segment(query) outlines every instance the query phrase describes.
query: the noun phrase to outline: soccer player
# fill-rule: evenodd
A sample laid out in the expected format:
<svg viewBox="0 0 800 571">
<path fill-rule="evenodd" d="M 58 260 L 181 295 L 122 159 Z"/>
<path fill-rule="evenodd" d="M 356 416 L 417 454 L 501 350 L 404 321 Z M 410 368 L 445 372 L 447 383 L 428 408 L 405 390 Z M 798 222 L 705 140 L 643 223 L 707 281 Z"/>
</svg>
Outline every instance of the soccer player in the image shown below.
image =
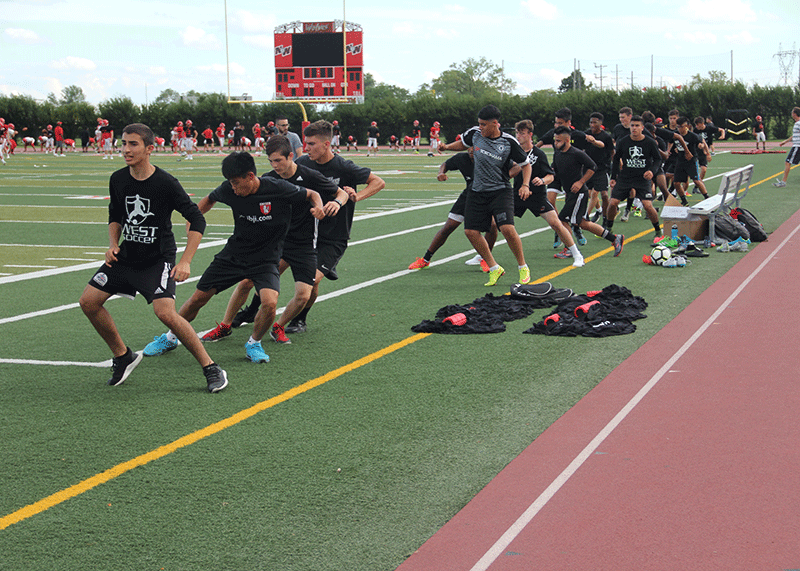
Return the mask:
<svg viewBox="0 0 800 571">
<path fill-rule="evenodd" d="M 761 116 L 757 115 L 755 118 L 754 127 L 753 125 L 752 133 L 755 138 L 756 144 L 756 150 L 758 150 L 760 141 L 762 144 L 762 150 L 766 151 L 766 139 L 764 123 Z"/>
<path fill-rule="evenodd" d="M 674 144 L 679 144 L 685 148 L 685 141 L 681 135 L 677 130 L 677 110 L 672 110 L 670 117 L 670 123 L 676 126 L 673 130 L 661 127 L 653 122 L 657 120 L 652 112 L 646 111 L 642 113 L 642 119 L 645 125 L 644 136 L 653 136 L 659 146 L 660 153 L 662 157 L 662 163 L 654 179 L 657 187 L 661 190 L 663 199 L 666 200 L 666 196 L 669 191 L 667 176 L 669 176 L 671 180 L 674 175 L 674 165 L 677 151 Z M 684 206 L 688 205 L 688 201 L 682 188 L 676 188 L 676 193 Z M 673 164 L 671 168 L 673 172 L 668 175 L 666 174 L 665 166 L 671 160 Z M 662 152 L 664 149 L 661 144 L 663 142 L 666 149 L 666 157 Z M 652 125 L 652 130 L 646 126 Z"/>
<path fill-rule="evenodd" d="M 208 355 L 190 324 L 175 311 L 176 282 L 186 281 L 190 274 L 190 264 L 202 237 L 206 224 L 203 215 L 174 177 L 149 162 L 153 147 L 153 133 L 145 124 L 130 124 L 123 131 L 123 157 L 127 166 L 113 173 L 110 178 L 109 227 L 110 246 L 105 255 L 105 263 L 92 277 L 80 298 L 80 307 L 113 353 L 112 374 L 108 384 L 114 386 L 122 384 L 141 361 L 142 354 L 133 352 L 123 341 L 113 319 L 103 305 L 114 294 L 133 298 L 138 291 L 151 304 L 157 317 L 174 332 L 203 368 L 209 392 L 218 392 L 228 385 L 227 375 Z M 176 209 L 189 223 L 187 244 L 180 260 L 175 264 L 177 248 L 172 230 L 171 215 Z"/>
<path fill-rule="evenodd" d="M 285 333 L 285 326 L 303 309 L 310 298 L 316 276 L 317 258 L 315 247 L 317 236 L 317 222 L 310 210 L 303 208 L 293 208 L 291 221 L 282 250 L 279 266 L 280 275 L 291 266 L 295 284 L 294 295 L 281 315 L 269 331 L 270 336 L 275 342 L 287 344 L 292 343 Z M 335 216 L 348 198 L 347 192 L 317 171 L 294 163 L 291 144 L 285 136 L 276 135 L 269 138 L 265 150 L 273 170 L 263 176 L 282 180 L 319 192 L 323 202 L 323 213 L 327 216 Z M 219 326 L 202 337 L 203 341 L 215 341 L 229 335 L 234 322 L 238 318 L 238 324 L 252 321 L 261 305 L 259 297 L 255 296 L 249 308 L 237 314 L 253 286 L 252 280 L 245 280 L 238 285 L 229 302 L 225 316 Z"/>
<path fill-rule="evenodd" d="M 676 159 L 674 177 L 673 179 L 677 190 L 685 194 L 688 184 L 688 180 L 692 180 L 697 187 L 701 192 L 703 198 L 708 198 L 706 188 L 697 171 L 697 162 L 693 159 L 701 152 L 705 152 L 705 145 L 698 136 L 691 131 L 688 118 L 684 117 L 679 117 L 676 122 L 679 134 L 683 137 L 684 143 L 677 141 L 675 142 L 676 152 Z"/>
<path fill-rule="evenodd" d="M 523 181 L 519 191 L 521 198 L 526 199 L 530 196 L 531 165 L 527 161 L 527 154 L 514 137 L 500 130 L 500 109 L 493 105 L 487 105 L 478 112 L 478 125 L 464 132 L 459 140 L 440 146 L 439 151 L 450 150 L 459 151 L 474 146 L 475 175 L 472 190 L 468 193 L 465 208 L 465 233 L 473 246 L 489 266 L 489 281 L 484 285 L 493 287 L 505 271 L 495 260 L 482 233 L 490 230 L 492 217 L 496 221 L 498 228 L 505 238 L 518 263 L 520 283 L 524 284 L 530 282 L 530 271 L 525 261 L 522 244 L 514 226 L 514 212 L 513 191 L 508 179 L 507 163 L 509 159 L 522 166 Z"/>
<path fill-rule="evenodd" d="M 329 122 L 322 120 L 311 124 L 304 129 L 307 153 L 295 160 L 298 164 L 318 171 L 348 193 L 349 199 L 343 206 L 338 215 L 322 220 L 319 225 L 319 236 L 317 242 L 317 270 L 311 296 L 305 307 L 285 328 L 286 333 L 306 332 L 307 316 L 318 295 L 320 284 L 323 277 L 333 281 L 339 278 L 335 268 L 346 250 L 350 234 L 356 203 L 374 195 L 385 187 L 385 182 L 368 168 L 362 167 L 333 153 L 331 148 L 332 126 Z M 358 185 L 366 185 L 360 191 L 356 190 Z"/>
<path fill-rule="evenodd" d="M 791 112 L 792 118 L 795 122 L 792 129 L 792 135 L 778 145 L 782 146 L 791 141 L 792 147 L 787 156 L 784 169 L 783 177 L 772 184 L 776 187 L 785 187 L 788 179 L 789 172 L 793 165 L 800 164 L 800 107 L 794 107 Z"/>
<path fill-rule="evenodd" d="M 515 165 L 510 171 L 510 176 L 514 177 L 514 212 L 516 216 L 521 218 L 527 210 L 531 211 L 535 216 L 544 218 L 559 237 L 565 245 L 564 251 L 554 256 L 560 258 L 572 257 L 574 261 L 573 266 L 580 267 L 585 265 L 584 259 L 573 239 L 570 231 L 561 223 L 555 209 L 547 197 L 547 186 L 554 181 L 554 172 L 547 160 L 545 153 L 533 144 L 532 140 L 534 127 L 531 120 L 522 120 L 515 125 L 517 138 L 522 148 L 527 154 L 527 162 L 531 165 L 530 196 L 524 200 L 518 195 L 523 182 L 520 165 Z"/>
<path fill-rule="evenodd" d="M 181 307 L 179 314 L 190 323 L 214 295 L 246 279 L 254 284 L 262 305 L 255 317 L 252 334 L 245 346 L 245 355 L 253 363 L 267 363 L 269 359 L 260 342 L 274 321 L 280 287 L 279 260 L 292 214 L 293 204 L 302 209 L 301 203 L 311 202 L 311 215 L 319 219 L 324 218 L 322 202 L 318 193 L 271 177 L 258 177 L 254 159 L 248 152 L 233 152 L 222 160 L 222 173 L 226 180 L 199 203 L 198 207 L 201 213 L 208 212 L 217 201 L 226 204 L 232 209 L 234 218 L 234 232 L 201 277 L 194 293 Z M 172 331 L 155 338 L 143 351 L 146 356 L 160 355 L 177 347 L 177 339 Z"/>
<path fill-rule="evenodd" d="M 463 223 L 467 196 L 471 189 L 474 171 L 473 147 L 467 152 L 457 153 L 440 165 L 436 180 L 443 182 L 448 180 L 447 172 L 456 170 L 460 172 L 466 183 L 466 187 L 461 193 L 451 208 L 444 226 L 437 232 L 423 257 L 417 259 L 409 265 L 408 270 L 424 269 L 430 265 L 430 261 L 435 253 L 447 240 L 450 235 Z M 484 236 L 491 251 L 497 238 L 497 228 L 493 218 L 490 230 Z M 478 255 L 482 270 L 488 272 L 490 266 Z"/>
<path fill-rule="evenodd" d="M 595 112 L 590 115 L 590 128 L 585 131 L 587 144 L 585 151 L 597 166 L 597 170 L 592 178 L 588 181 L 587 185 L 590 191 L 590 199 L 587 214 L 592 213 L 589 220 L 596 223 L 602 214 L 605 223 L 609 199 L 608 195 L 609 175 L 611 164 L 611 159 L 614 153 L 614 145 L 612 137 L 603 127 L 604 116 L 600 112 Z"/>
<path fill-rule="evenodd" d="M 611 182 L 612 196 L 609 204 L 608 229 L 612 226 L 620 200 L 627 200 L 632 191 L 641 202 L 645 211 L 655 230 L 656 239 L 662 236 L 658 214 L 652 204 L 653 194 L 653 180 L 660 167 L 662 159 L 655 139 L 645 136 L 642 116 L 633 115 L 629 124 L 631 133 L 617 141 L 615 154 L 612 165 Z"/>
<path fill-rule="evenodd" d="M 597 167 L 594 162 L 585 152 L 571 145 L 571 130 L 565 126 L 559 126 L 555 131 L 553 166 L 556 177 L 556 182 L 566 193 L 564 205 L 559 213 L 559 218 L 566 224 L 577 226 L 611 242 L 614 247 L 614 257 L 618 256 L 622 252 L 624 239 L 622 234 L 615 235 L 608 229 L 586 219 L 586 209 L 588 202 L 588 189 L 585 184 L 593 177 Z M 612 211 L 613 200 L 608 207 Z M 613 213 L 609 212 L 609 219 Z M 568 257 L 564 251 L 564 257 Z"/>
<path fill-rule="evenodd" d="M 706 145 L 709 154 L 708 160 L 709 162 L 714 154 L 714 141 L 716 138 L 723 139 L 725 138 L 725 130 L 717 127 L 711 123 L 707 122 L 705 118 L 701 116 L 697 116 L 694 120 L 694 133 L 701 137 L 701 138 Z M 704 178 L 706 171 L 706 167 L 701 163 L 701 179 Z"/>
<path fill-rule="evenodd" d="M 619 110 L 619 122 L 612 130 L 612 138 L 614 142 L 630 134 L 630 123 L 633 113 L 632 109 L 629 107 L 624 107 Z"/>
<path fill-rule="evenodd" d="M 374 153 L 377 157 L 378 149 L 378 138 L 380 134 L 378 129 L 377 122 L 372 121 L 370 125 L 367 130 L 367 156 L 370 156 L 370 149 L 374 149 Z"/>
<path fill-rule="evenodd" d="M 298 135 L 289 131 L 289 122 L 287 118 L 283 116 L 276 117 L 277 134 L 283 135 L 287 137 L 292 145 L 292 151 L 296 159 L 303 154 L 303 143 Z"/>
</svg>

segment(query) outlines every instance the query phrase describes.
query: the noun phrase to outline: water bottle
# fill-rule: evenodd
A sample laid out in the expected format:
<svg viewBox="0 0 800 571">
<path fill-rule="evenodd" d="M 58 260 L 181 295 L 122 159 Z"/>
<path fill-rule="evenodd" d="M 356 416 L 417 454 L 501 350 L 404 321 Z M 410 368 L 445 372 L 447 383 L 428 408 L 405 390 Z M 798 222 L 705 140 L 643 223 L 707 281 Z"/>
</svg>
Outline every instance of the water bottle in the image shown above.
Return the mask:
<svg viewBox="0 0 800 571">
<path fill-rule="evenodd" d="M 673 224 L 672 227 L 671 233 L 671 237 L 674 241 L 678 239 L 678 229 L 677 224 Z"/>
</svg>

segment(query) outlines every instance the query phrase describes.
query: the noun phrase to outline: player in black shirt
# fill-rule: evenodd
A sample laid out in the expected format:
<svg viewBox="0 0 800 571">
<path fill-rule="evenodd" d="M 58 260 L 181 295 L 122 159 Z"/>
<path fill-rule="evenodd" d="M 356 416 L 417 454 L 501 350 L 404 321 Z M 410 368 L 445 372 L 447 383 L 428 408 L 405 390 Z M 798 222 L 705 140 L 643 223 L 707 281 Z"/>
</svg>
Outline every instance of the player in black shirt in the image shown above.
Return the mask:
<svg viewBox="0 0 800 571">
<path fill-rule="evenodd" d="M 459 196 L 451 208 L 444 226 L 437 232 L 423 257 L 417 259 L 409 265 L 408 270 L 424 269 L 430 265 L 430 261 L 435 252 L 445 243 L 450 235 L 463 223 L 467 194 L 471 189 L 474 172 L 473 148 L 470 148 L 468 152 L 460 152 L 450 157 L 440 165 L 437 176 L 437 180 L 442 182 L 448 180 L 447 171 L 459 170 L 466 183 L 466 187 Z M 491 228 L 484 236 L 490 249 L 494 246 L 497 236 L 497 227 L 493 218 Z M 488 272 L 489 268 L 488 264 L 481 258 L 481 267 L 484 272 Z"/>
<path fill-rule="evenodd" d="M 675 145 L 685 146 L 685 142 L 682 136 L 677 130 L 677 110 L 672 110 L 670 117 L 670 123 L 674 125 L 674 129 L 663 128 L 655 125 L 656 118 L 652 112 L 646 111 L 641 114 L 646 127 L 644 132 L 645 136 L 653 136 L 657 142 L 662 139 L 667 146 L 667 153 L 665 158 L 662 154 L 662 164 L 654 180 L 657 187 L 661 190 L 663 199 L 666 200 L 666 196 L 669 191 L 668 183 L 672 180 L 677 151 Z M 689 204 L 685 194 L 681 188 L 677 188 L 676 193 L 684 206 Z M 653 128 L 652 132 L 646 125 L 653 124 Z M 666 172 L 669 167 L 673 170 L 668 173 Z M 671 160 L 672 166 L 668 166 Z"/>
<path fill-rule="evenodd" d="M 152 306 L 156 316 L 173 331 L 202 366 L 209 392 L 217 392 L 228 386 L 227 375 L 208 355 L 190 324 L 175 311 L 175 285 L 190 276 L 190 264 L 199 244 L 206 225 L 203 215 L 174 177 L 149 162 L 154 146 L 154 133 L 144 124 L 130 124 L 123 131 L 123 157 L 127 166 L 111 175 L 109 186 L 109 248 L 105 255 L 106 262 L 94 275 L 81 296 L 80 307 L 113 353 L 112 376 L 108 384 L 114 386 L 122 384 L 141 360 L 143 353 L 133 353 L 122 340 L 114 321 L 103 305 L 114 294 L 133 298 L 138 290 Z M 180 260 L 175 264 L 177 250 L 171 222 L 171 213 L 176 210 L 189 222 L 187 244 Z"/>
<path fill-rule="evenodd" d="M 380 134 L 378 129 L 377 122 L 373 121 L 367 130 L 367 156 L 370 156 L 370 149 L 374 149 L 374 154 L 377 155 L 378 151 L 378 138 Z"/>
<path fill-rule="evenodd" d="M 226 180 L 199 203 L 200 212 L 207 212 L 219 201 L 230 206 L 234 219 L 234 233 L 203 274 L 192 297 L 183 304 L 179 313 L 191 322 L 213 296 L 245 279 L 252 280 L 261 301 L 261 308 L 255 317 L 252 336 L 245 345 L 246 357 L 256 363 L 268 362 L 269 358 L 260 343 L 274 321 L 280 287 L 279 262 L 292 214 L 293 205 L 303 209 L 306 201 L 311 203 L 311 214 L 319 220 L 324 217 L 322 200 L 317 192 L 269 177 L 258 177 L 253 157 L 248 152 L 233 152 L 222 160 L 222 173 Z M 171 341 L 170 334 L 166 335 L 167 341 Z M 153 345 L 160 343 L 158 337 Z"/>
<path fill-rule="evenodd" d="M 633 115 L 630 124 L 631 134 L 617 141 L 610 182 L 612 193 L 609 206 L 607 227 L 611 228 L 620 201 L 628 198 L 632 191 L 641 202 L 646 213 L 654 228 L 657 238 L 662 235 L 658 214 L 652 205 L 653 193 L 653 180 L 661 165 L 661 157 L 656 141 L 652 138 L 644 135 L 644 127 L 641 115 Z"/>
<path fill-rule="evenodd" d="M 712 155 L 711 150 L 715 137 L 724 138 L 725 131 L 712 125 L 707 125 L 703 116 L 696 116 L 693 122 L 694 126 L 693 132 L 700 137 L 702 141 L 706 146 L 705 152 L 700 152 L 698 158 L 698 163 L 700 167 L 699 175 L 701 180 L 704 179 L 707 169 L 708 162 L 712 160 Z"/>
<path fill-rule="evenodd" d="M 585 184 L 593 175 L 597 166 L 585 152 L 571 146 L 570 140 L 571 133 L 568 127 L 563 126 L 556 129 L 554 145 L 556 151 L 553 158 L 553 166 L 556 177 L 554 184 L 558 184 L 566 191 L 565 204 L 559 214 L 559 218 L 566 224 L 577 226 L 609 241 L 614 245 L 615 257 L 622 253 L 624 238 L 623 234 L 615 235 L 607 229 L 586 219 L 586 209 L 588 202 L 588 189 Z M 568 252 L 562 252 L 558 257 L 569 257 Z"/>
<path fill-rule="evenodd" d="M 385 187 L 385 182 L 368 168 L 362 167 L 333 153 L 331 148 L 332 126 L 329 122 L 322 120 L 313 123 L 306 127 L 303 132 L 306 141 L 307 153 L 297 159 L 297 163 L 317 171 L 348 193 L 349 199 L 336 216 L 327 218 L 319 224 L 319 237 L 317 243 L 317 268 L 314 285 L 310 298 L 305 307 L 289 324 L 285 329 L 286 333 L 306 332 L 307 315 L 318 295 L 320 283 L 323 277 L 332 280 L 338 279 L 336 267 L 347 247 L 355 209 L 356 202 L 369 198 Z M 365 185 L 361 191 L 356 191 L 357 185 Z"/>
<path fill-rule="evenodd" d="M 585 150 L 588 155 L 597 164 L 597 170 L 594 175 L 587 183 L 590 191 L 590 199 L 587 214 L 592 222 L 596 222 L 602 214 L 605 223 L 609 199 L 608 194 L 609 175 L 611 166 L 611 161 L 614 151 L 614 145 L 612 137 L 603 127 L 603 115 L 597 111 L 590 115 L 590 127 L 585 133 L 588 144 Z"/>
<path fill-rule="evenodd" d="M 701 139 L 690 130 L 690 124 L 688 118 L 680 116 L 677 120 L 678 133 L 684 138 L 684 143 L 676 142 L 676 146 L 677 154 L 674 177 L 674 181 L 677 189 L 685 194 L 688 184 L 688 180 L 692 180 L 700 191 L 704 198 L 708 198 L 707 192 L 705 186 L 698 173 L 697 162 L 693 159 L 698 156 L 698 153 L 706 151 L 705 146 Z"/>
<path fill-rule="evenodd" d="M 338 123 L 338 120 L 334 120 L 332 123 L 332 141 L 331 145 L 334 153 L 340 153 L 340 146 L 341 130 Z"/>
</svg>

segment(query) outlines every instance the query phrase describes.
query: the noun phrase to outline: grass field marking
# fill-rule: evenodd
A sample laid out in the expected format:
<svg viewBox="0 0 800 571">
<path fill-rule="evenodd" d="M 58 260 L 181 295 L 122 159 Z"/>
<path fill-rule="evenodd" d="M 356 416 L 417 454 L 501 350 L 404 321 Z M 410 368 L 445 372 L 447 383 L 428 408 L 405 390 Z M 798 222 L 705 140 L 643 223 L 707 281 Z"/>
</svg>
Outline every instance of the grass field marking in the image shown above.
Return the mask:
<svg viewBox="0 0 800 571">
<path fill-rule="evenodd" d="M 115 466 L 45 498 L 0 518 L 0 531 L 79 495 L 134 469 L 166 456 L 180 449 L 233 426 L 262 412 L 324 384 L 431 335 L 430 333 L 420 333 L 393 344 L 314 379 L 308 381 L 270 399 L 260 402 L 229 417 L 180 438 L 170 443 Z"/>
<path fill-rule="evenodd" d="M 52 249 L 57 248 L 62 248 L 85 249 L 90 250 L 94 248 L 98 249 L 99 253 L 104 254 L 108 247 L 89 246 L 73 245 L 62 245 L 40 244 L 31 244 L 9 243 L 0 243 L 0 247 L 21 247 L 44 248 Z"/>
<path fill-rule="evenodd" d="M 14 364 L 35 365 L 58 366 L 76 366 L 100 368 L 106 368 L 111 367 L 112 363 L 111 359 L 99 362 L 83 362 L 61 361 L 29 360 L 31 359 L 12 359 L 0 358 L 0 364 Z"/>
<path fill-rule="evenodd" d="M 800 230 L 799 224 L 789 234 L 767 257 L 757 268 L 753 270 L 705 322 L 690 336 L 676 353 L 671 357 L 666 362 L 637 393 L 550 484 L 469 571 L 486 571 L 499 556 L 504 553 L 509 545 L 525 528 L 549 501 L 594 452 L 674 365 L 708 329 L 716 320 L 735 300 L 742 291 Z"/>
<path fill-rule="evenodd" d="M 423 230 L 439 227 L 444 224 L 440 222 L 433 224 L 409 229 L 397 232 L 365 239 L 356 241 L 349 242 L 348 247 L 372 242 L 388 238 L 390 238 L 412 233 Z"/>
</svg>

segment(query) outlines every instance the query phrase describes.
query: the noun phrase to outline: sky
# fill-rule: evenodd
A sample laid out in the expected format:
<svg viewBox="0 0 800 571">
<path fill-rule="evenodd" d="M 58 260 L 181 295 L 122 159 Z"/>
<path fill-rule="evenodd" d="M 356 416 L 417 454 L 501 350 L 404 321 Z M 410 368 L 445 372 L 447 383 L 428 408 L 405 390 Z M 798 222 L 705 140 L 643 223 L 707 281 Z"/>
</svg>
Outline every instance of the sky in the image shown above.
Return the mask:
<svg viewBox="0 0 800 571">
<path fill-rule="evenodd" d="M 131 0 L 124 2 L 92 0 L 0 0 L 0 94 L 26 94 L 41 100 L 71 84 L 81 87 L 89 102 L 95 104 L 114 97 L 129 96 L 136 105 L 151 102 L 164 90 L 248 94 L 258 101 L 274 97 L 274 27 L 295 21 L 315 22 L 342 19 L 360 24 L 364 31 L 364 68 L 378 81 L 415 91 L 455 63 L 482 56 L 501 66 L 516 83 L 516 92 L 523 95 L 539 89 L 555 89 L 577 64 L 587 82 L 607 88 L 678 86 L 689 82 L 693 75 L 721 71 L 748 84 L 775 85 L 783 82 L 778 52 L 799 51 L 796 32 L 800 13 L 796 0 L 638 0 L 634 1 L 558 0 L 463 0 L 382 2 L 363 0 L 284 2 L 258 2 L 238 0 L 226 0 Z M 800 53 L 791 67 L 790 81 L 798 84 Z M 226 64 L 226 13 L 229 57 Z"/>
</svg>

